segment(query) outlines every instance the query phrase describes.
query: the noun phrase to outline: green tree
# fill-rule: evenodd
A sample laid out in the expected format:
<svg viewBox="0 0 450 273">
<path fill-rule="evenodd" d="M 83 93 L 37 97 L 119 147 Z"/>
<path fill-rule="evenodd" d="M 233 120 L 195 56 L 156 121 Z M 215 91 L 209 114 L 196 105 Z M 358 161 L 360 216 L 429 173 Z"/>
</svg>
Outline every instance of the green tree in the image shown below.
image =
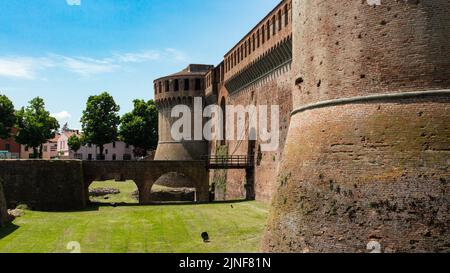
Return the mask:
<svg viewBox="0 0 450 273">
<path fill-rule="evenodd" d="M 59 128 L 59 122 L 53 117 L 51 117 L 49 112 L 45 108 L 45 104 L 42 98 L 37 97 L 30 101 L 28 107 L 24 108 L 24 107 L 16 113 L 17 121 L 17 127 L 18 131 L 16 137 L 16 141 L 21 144 L 33 149 L 33 154 L 35 158 L 42 158 L 42 152 L 43 144 L 54 137 Z"/>
<path fill-rule="evenodd" d="M 154 101 L 150 99 L 147 103 L 143 100 L 134 100 L 134 108 L 131 112 L 124 115 L 121 120 L 120 132 L 119 133 L 122 140 L 126 143 L 134 146 L 134 152 L 135 156 L 146 156 L 148 150 L 152 150 L 156 149 L 158 141 L 158 111 Z"/>
<path fill-rule="evenodd" d="M 79 151 L 82 145 L 82 142 L 80 138 L 75 134 L 71 136 L 70 136 L 68 140 L 68 145 L 70 149 L 76 153 Z"/>
<path fill-rule="evenodd" d="M 10 137 L 11 135 L 11 130 L 15 123 L 15 119 L 14 106 L 7 96 L 3 95 L 0 95 L 0 139 L 6 139 Z"/>
<path fill-rule="evenodd" d="M 83 112 L 81 120 L 84 137 L 84 141 L 89 144 L 93 144 L 98 146 L 100 150 L 100 157 L 103 158 L 104 145 L 112 142 L 116 140 L 118 136 L 118 126 L 120 123 L 120 118 L 118 114 L 120 107 L 115 102 L 112 96 L 106 92 L 105 92 L 97 96 L 90 96 L 87 102 L 86 108 Z"/>
</svg>

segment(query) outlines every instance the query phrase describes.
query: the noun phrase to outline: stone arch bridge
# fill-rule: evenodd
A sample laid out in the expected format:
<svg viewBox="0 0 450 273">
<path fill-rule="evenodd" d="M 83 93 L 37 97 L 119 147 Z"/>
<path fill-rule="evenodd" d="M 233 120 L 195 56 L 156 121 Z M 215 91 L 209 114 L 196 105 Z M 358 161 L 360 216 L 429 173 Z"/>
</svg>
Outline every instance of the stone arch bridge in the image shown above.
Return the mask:
<svg viewBox="0 0 450 273">
<path fill-rule="evenodd" d="M 182 173 L 194 181 L 197 194 L 196 202 L 209 202 L 209 192 L 208 169 L 204 161 L 94 161 L 60 160 L 51 161 L 43 160 L 0 160 L 0 182 L 3 186 L 8 207 L 12 208 L 20 204 L 28 204 L 32 209 L 53 211 L 76 210 L 85 208 L 88 203 L 88 187 L 94 181 L 99 181 L 113 179 L 120 181 L 133 180 L 139 189 L 139 198 L 140 204 L 151 204 L 151 188 L 158 179 L 165 174 L 173 172 Z"/>
<path fill-rule="evenodd" d="M 173 172 L 182 173 L 190 178 L 195 184 L 198 202 L 209 202 L 209 194 L 208 173 L 204 161 L 87 161 L 83 163 L 83 174 L 85 191 L 87 195 L 88 188 L 93 181 L 115 180 L 118 181 L 133 180 L 137 186 L 139 191 L 139 204 L 148 204 L 152 202 L 150 193 L 153 185 L 159 178 L 165 174 Z"/>
</svg>

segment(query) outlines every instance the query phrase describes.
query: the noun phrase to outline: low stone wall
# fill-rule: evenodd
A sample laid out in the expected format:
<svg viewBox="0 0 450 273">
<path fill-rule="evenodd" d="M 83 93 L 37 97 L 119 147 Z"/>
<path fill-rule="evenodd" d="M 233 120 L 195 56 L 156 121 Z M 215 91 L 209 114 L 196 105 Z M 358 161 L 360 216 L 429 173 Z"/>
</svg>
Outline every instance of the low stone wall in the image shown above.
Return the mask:
<svg viewBox="0 0 450 273">
<path fill-rule="evenodd" d="M 83 169 L 86 191 L 92 181 L 97 181 L 113 179 L 120 180 L 133 180 L 139 188 L 139 198 L 140 204 L 145 204 L 152 203 L 151 189 L 161 176 L 175 172 L 185 175 L 185 178 L 193 182 L 193 184 L 182 186 L 188 186 L 197 189 L 197 202 L 209 202 L 209 189 L 208 172 L 204 161 L 85 161 L 83 164 Z"/>
<path fill-rule="evenodd" d="M 1 227 L 5 226 L 8 221 L 7 209 L 5 195 L 4 197 L 3 187 L 1 181 L 0 182 L 0 227 Z"/>
<path fill-rule="evenodd" d="M 65 161 L 25 160 L 6 160 L 0 162 L 0 177 L 3 181 L 4 193 L 6 197 L 8 208 L 13 208 L 20 204 L 26 204 L 33 209 L 51 211 L 58 210 L 75 210 L 85 208 L 87 200 L 84 189 L 83 170 L 81 161 L 69 160 Z"/>
<path fill-rule="evenodd" d="M 20 204 L 27 204 L 31 209 L 49 211 L 58 211 L 77 210 L 85 208 L 88 203 L 88 186 L 94 181 L 111 180 L 134 180 L 138 187 L 140 204 L 152 203 L 151 189 L 154 183 L 162 176 L 167 173 L 178 172 L 182 173 L 194 183 L 190 186 L 197 189 L 197 202 L 209 202 L 208 172 L 204 162 L 200 161 L 94 161 L 60 160 L 51 161 L 43 160 L 0 160 L 0 180 L 2 180 L 7 208 L 14 208 Z"/>
</svg>

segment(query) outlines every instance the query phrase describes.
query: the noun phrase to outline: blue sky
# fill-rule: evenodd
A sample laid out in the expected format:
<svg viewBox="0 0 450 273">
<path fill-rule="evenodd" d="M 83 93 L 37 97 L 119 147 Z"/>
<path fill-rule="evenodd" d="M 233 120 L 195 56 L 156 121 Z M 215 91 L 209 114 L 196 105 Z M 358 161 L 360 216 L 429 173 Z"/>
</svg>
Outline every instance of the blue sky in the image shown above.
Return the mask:
<svg viewBox="0 0 450 273">
<path fill-rule="evenodd" d="M 79 120 L 88 96 L 105 91 L 110 92 L 121 107 L 121 114 L 132 110 L 132 100 L 138 98 L 153 99 L 152 83 L 155 78 L 181 70 L 190 63 L 218 64 L 225 53 L 277 4 L 280 0 L 32 0 L 9 0 L 0 2 L 0 93 L 5 94 L 12 99 L 17 109 L 24 106 L 33 98 L 37 96 L 44 98 L 48 110 L 60 120 L 61 125 L 67 121 L 72 128 L 80 128 Z"/>
</svg>

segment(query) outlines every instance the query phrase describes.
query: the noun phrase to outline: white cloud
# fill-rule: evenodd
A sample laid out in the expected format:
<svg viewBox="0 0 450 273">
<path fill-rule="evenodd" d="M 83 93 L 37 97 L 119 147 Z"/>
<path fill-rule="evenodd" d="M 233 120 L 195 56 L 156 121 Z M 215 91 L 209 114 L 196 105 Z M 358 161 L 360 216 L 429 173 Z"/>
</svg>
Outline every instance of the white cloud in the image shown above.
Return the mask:
<svg viewBox="0 0 450 273">
<path fill-rule="evenodd" d="M 168 56 L 169 54 L 169 58 L 175 61 L 180 62 L 187 62 L 189 59 L 185 53 L 176 49 L 172 48 L 167 48 L 165 51 Z"/>
<path fill-rule="evenodd" d="M 148 61 L 152 61 L 160 59 L 161 55 L 159 52 L 150 50 L 151 51 L 146 51 L 137 53 L 133 53 L 117 54 L 115 56 L 117 60 L 117 61 L 125 63 L 139 63 Z"/>
<path fill-rule="evenodd" d="M 58 113 L 54 113 L 50 115 L 55 118 L 59 121 L 63 121 L 68 119 L 72 117 L 70 113 L 67 111 L 62 111 Z"/>
<path fill-rule="evenodd" d="M 80 75 L 84 76 L 88 76 L 98 74 L 109 73 L 115 71 L 119 66 L 111 60 L 107 59 L 95 59 L 83 57 L 72 57 L 58 56 L 62 62 L 61 63 L 62 67 L 67 70 Z"/>
<path fill-rule="evenodd" d="M 81 4 L 81 0 L 66 0 L 66 3 L 71 6 L 80 6 Z"/>
<path fill-rule="evenodd" d="M 44 57 L 34 57 L 0 56 L 0 77 L 3 77 L 19 79 L 34 80 L 38 78 L 39 71 L 51 68 L 57 68 L 86 77 L 93 75 L 108 73 L 114 72 L 126 64 L 150 62 L 154 61 L 175 62 L 189 62 L 188 57 L 181 51 L 172 48 L 168 48 L 162 51 L 150 50 L 137 52 L 121 53 L 112 54 L 109 58 L 93 58 L 82 56 L 67 56 L 55 54 L 49 54 Z M 42 76 L 40 79 L 43 80 Z"/>
<path fill-rule="evenodd" d="M 36 71 L 50 67 L 54 65 L 50 59 L 44 58 L 22 57 L 7 57 L 5 58 L 0 58 L 0 76 L 11 78 L 26 79 L 36 79 Z"/>
</svg>

